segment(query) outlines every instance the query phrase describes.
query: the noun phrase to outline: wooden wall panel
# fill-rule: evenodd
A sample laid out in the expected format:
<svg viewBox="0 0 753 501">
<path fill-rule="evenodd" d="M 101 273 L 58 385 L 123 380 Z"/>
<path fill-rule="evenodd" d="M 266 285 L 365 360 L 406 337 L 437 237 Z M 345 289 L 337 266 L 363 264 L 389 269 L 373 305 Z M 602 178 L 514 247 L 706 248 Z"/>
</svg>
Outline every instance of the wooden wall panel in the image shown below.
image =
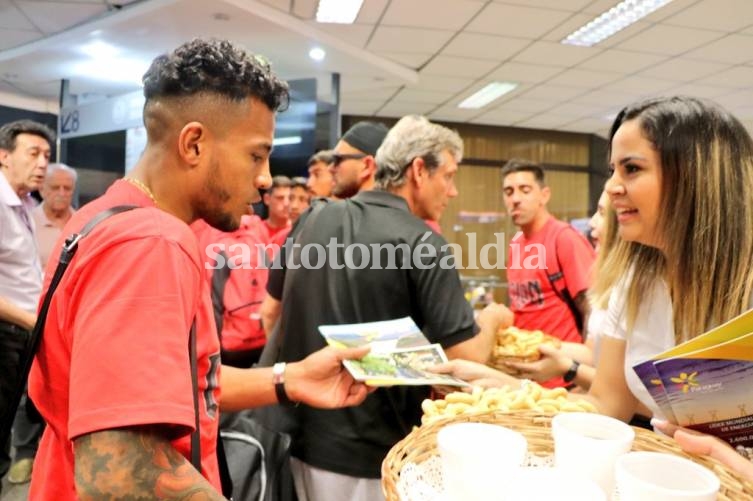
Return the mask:
<svg viewBox="0 0 753 501">
<path fill-rule="evenodd" d="M 463 138 L 465 151 L 464 156 L 470 159 L 498 160 L 503 161 L 513 158 L 522 158 L 541 163 L 574 166 L 587 168 L 589 161 L 589 135 L 582 134 L 504 127 L 493 127 L 464 124 L 444 124 L 457 130 Z"/>
<path fill-rule="evenodd" d="M 482 159 L 488 161 L 499 161 L 500 165 L 509 158 L 525 158 L 540 163 L 573 166 L 587 168 L 589 164 L 590 136 L 586 134 L 544 130 L 489 126 L 472 124 L 437 122 L 459 132 L 464 142 L 464 157 L 468 159 Z M 353 116 L 344 116 L 342 126 L 343 132 L 359 120 L 368 120 L 381 122 L 390 127 L 398 120 L 393 118 Z"/>
</svg>

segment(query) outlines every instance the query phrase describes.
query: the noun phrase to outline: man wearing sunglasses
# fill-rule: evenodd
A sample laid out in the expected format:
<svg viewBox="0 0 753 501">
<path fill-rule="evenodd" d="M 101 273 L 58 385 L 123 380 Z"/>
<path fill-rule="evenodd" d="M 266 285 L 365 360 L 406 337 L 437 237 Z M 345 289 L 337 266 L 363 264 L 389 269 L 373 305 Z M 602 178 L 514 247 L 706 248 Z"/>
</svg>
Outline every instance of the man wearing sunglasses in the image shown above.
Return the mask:
<svg viewBox="0 0 753 501">
<path fill-rule="evenodd" d="M 330 166 L 334 181 L 333 195 L 341 199 L 349 198 L 361 191 L 370 190 L 374 187 L 374 176 L 376 172 L 376 163 L 374 157 L 388 130 L 382 123 L 363 121 L 355 124 L 345 133 L 334 149 Z"/>
<path fill-rule="evenodd" d="M 344 134 L 331 153 L 329 169 L 333 179 L 333 183 L 331 195 L 337 199 L 347 199 L 362 191 L 372 190 L 374 186 L 374 179 L 377 168 L 375 158 L 376 152 L 381 145 L 388 132 L 387 127 L 381 123 L 366 121 L 356 123 Z M 281 302 L 267 293 L 260 308 L 262 324 L 267 336 L 271 335 L 273 329 L 281 313 Z M 284 241 L 279 241 L 275 241 L 280 246 Z"/>
</svg>

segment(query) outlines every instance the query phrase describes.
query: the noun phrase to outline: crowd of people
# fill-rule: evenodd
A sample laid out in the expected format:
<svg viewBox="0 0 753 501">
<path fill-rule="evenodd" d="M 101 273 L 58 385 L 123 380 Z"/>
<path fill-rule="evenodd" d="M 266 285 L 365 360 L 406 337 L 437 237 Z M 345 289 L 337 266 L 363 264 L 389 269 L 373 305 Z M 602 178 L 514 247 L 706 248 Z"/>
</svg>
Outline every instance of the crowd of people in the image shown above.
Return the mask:
<svg viewBox="0 0 753 501">
<path fill-rule="evenodd" d="M 269 164 L 276 114 L 287 106 L 288 89 L 264 61 L 227 41 L 198 39 L 155 59 L 143 78 L 147 145 L 136 167 L 99 198 L 76 211 L 71 207 L 78 174 L 68 166 L 49 163 L 55 136 L 47 127 L 27 119 L 0 126 L 0 370 L 6 379 L 15 373 L 57 266 L 63 241 L 108 208 L 127 205 L 136 208 L 110 217 L 78 243 L 78 249 L 51 300 L 40 346 L 13 427 L 14 464 L 10 463 L 10 442 L 0 452 L 0 472 L 16 483 L 31 481 L 31 499 L 180 498 L 222 499 L 217 447 L 219 414 L 280 403 L 291 437 L 291 468 L 298 500 L 381 500 L 380 465 L 390 448 L 420 422 L 422 400 L 430 395 L 429 387 L 370 388 L 353 380 L 341 361 L 365 356 L 369 349 L 328 348 L 317 326 L 378 321 L 410 316 L 430 341 L 441 345 L 451 362 L 433 368 L 482 386 L 518 385 L 528 379 L 585 393 L 601 413 L 626 421 L 642 415 L 689 452 L 711 456 L 753 481 L 753 464 L 719 440 L 669 423 L 632 370 L 632 366 L 751 309 L 752 296 L 753 222 L 753 140 L 734 115 L 709 102 L 685 97 L 653 99 L 627 105 L 616 117 L 609 136 L 609 176 L 590 224 L 593 243 L 547 210 L 551 192 L 543 167 L 529 160 L 510 160 L 501 170 L 502 195 L 509 217 L 520 231 L 509 244 L 525 250 L 515 258 L 524 261 L 538 249 L 546 249 L 546 267 L 508 266 L 509 306 L 493 303 L 474 316 L 454 266 L 442 266 L 451 256 L 437 223 L 458 191 L 454 181 L 463 157 L 463 139 L 454 131 L 420 116 L 404 116 L 391 128 L 369 120 L 354 124 L 331 150 L 317 152 L 308 161 L 308 178 L 271 176 Z M 497 331 L 510 326 L 544 331 L 562 340 L 561 348 L 542 345 L 540 361 L 508 364 L 504 372 L 487 366 Z M 333 239 L 338 244 L 320 267 L 299 266 L 303 245 L 328 248 Z M 376 258 L 415 266 L 348 266 L 368 261 L 365 249 L 376 249 Z M 195 342 L 197 379 L 192 379 L 190 344 Z M 253 214 L 252 205 L 264 200 L 268 217 Z M 30 195 L 37 190 L 43 201 L 37 205 Z M 267 355 L 274 367 L 257 365 Z"/>
</svg>

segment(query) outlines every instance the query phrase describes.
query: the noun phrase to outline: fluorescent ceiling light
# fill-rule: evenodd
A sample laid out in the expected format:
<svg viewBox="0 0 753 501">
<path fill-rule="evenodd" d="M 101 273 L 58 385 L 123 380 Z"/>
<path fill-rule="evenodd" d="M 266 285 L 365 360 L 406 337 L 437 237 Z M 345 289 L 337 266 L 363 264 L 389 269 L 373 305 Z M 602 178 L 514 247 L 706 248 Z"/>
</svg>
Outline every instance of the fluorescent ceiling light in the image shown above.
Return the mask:
<svg viewBox="0 0 753 501">
<path fill-rule="evenodd" d="M 303 141 L 301 136 L 291 136 L 287 137 L 273 138 L 273 146 L 277 146 L 292 145 L 299 144 Z"/>
<path fill-rule="evenodd" d="M 566 37 L 560 43 L 572 45 L 589 47 L 598 43 L 611 36 L 667 4 L 673 0 L 624 0 L 609 10 L 603 13 Z"/>
<path fill-rule="evenodd" d="M 491 102 L 497 99 L 501 96 L 511 91 L 517 87 L 517 83 L 505 82 L 492 82 L 464 100 L 458 105 L 459 108 L 474 109 L 482 108 Z"/>
<path fill-rule="evenodd" d="M 329 23 L 352 24 L 355 20 L 360 10 L 364 0 L 319 0 L 319 4 L 316 15 L 316 20 L 321 23 Z"/>
<path fill-rule="evenodd" d="M 313 47 L 309 52 L 309 56 L 312 60 L 317 61 L 322 61 L 326 57 L 326 53 L 322 48 L 318 47 Z"/>
</svg>

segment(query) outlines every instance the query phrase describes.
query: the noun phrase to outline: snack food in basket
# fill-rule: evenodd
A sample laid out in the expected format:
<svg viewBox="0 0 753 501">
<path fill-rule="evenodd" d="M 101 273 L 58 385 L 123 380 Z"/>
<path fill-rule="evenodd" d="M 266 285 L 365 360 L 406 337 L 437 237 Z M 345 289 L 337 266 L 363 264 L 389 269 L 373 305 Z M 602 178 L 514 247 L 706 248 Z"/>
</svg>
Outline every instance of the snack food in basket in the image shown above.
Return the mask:
<svg viewBox="0 0 753 501">
<path fill-rule="evenodd" d="M 539 330 L 531 331 L 522 329 L 512 326 L 497 332 L 496 340 L 496 344 L 493 355 L 495 365 L 499 365 L 506 361 L 529 362 L 538 360 L 541 356 L 538 347 L 543 344 L 549 344 L 557 348 L 561 346 L 560 340 Z"/>
<path fill-rule="evenodd" d="M 414 496 L 413 481 L 421 480 L 423 487 L 435 488 L 442 485 L 440 476 L 430 474 L 437 468 L 424 469 L 423 464 L 430 466 L 438 456 L 436 434 L 448 423 L 476 422 L 500 425 L 522 433 L 527 438 L 529 457 L 544 458 L 551 458 L 554 451 L 554 445 L 551 435 L 551 416 L 528 412 L 502 413 L 498 411 L 486 413 L 462 415 L 449 419 L 416 428 L 389 451 L 382 464 L 382 486 L 386 501 L 402 501 L 427 498 Z M 634 428 L 636 434 L 632 450 L 637 451 L 651 451 L 669 453 L 692 460 L 712 470 L 721 479 L 721 487 L 716 501 L 737 501 L 751 498 L 753 491 L 753 485 L 715 460 L 704 456 L 690 456 L 683 452 L 674 440 L 641 428 Z M 538 467 L 546 465 L 538 462 L 532 465 Z M 427 491 L 423 489 L 418 492 L 419 496 Z"/>
<path fill-rule="evenodd" d="M 560 412 L 596 412 L 596 408 L 586 399 L 574 400 L 568 398 L 568 392 L 563 388 L 547 389 L 533 382 L 529 382 L 520 389 L 512 389 L 508 386 L 484 389 L 476 386 L 472 393 L 458 392 L 449 393 L 443 399 L 435 400 L 427 399 L 422 402 L 422 424 L 427 424 L 438 420 L 465 414 L 472 414 L 493 411 L 510 412 L 527 410 L 545 414 L 552 414 Z"/>
</svg>

